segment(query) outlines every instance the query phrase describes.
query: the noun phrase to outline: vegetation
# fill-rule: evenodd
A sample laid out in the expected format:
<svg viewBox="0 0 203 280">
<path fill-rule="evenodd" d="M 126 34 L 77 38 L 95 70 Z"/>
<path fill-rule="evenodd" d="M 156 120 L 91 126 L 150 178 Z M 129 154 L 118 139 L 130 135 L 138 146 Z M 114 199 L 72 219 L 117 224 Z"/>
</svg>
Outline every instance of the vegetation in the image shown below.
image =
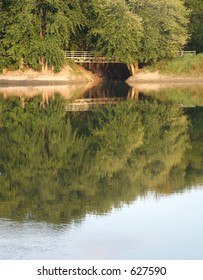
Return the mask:
<svg viewBox="0 0 203 280">
<path fill-rule="evenodd" d="M 190 14 L 191 12 L 190 18 L 189 31 L 191 38 L 187 46 L 187 49 L 191 50 L 195 50 L 198 52 L 203 52 L 203 20 L 202 22 L 203 16 L 203 4 L 202 0 L 185 0 L 185 4 L 188 9 L 190 9 Z"/>
<path fill-rule="evenodd" d="M 0 68 L 18 68 L 24 65 L 32 67 L 37 70 L 41 68 L 44 72 L 48 67 L 52 67 L 57 70 L 63 65 L 64 61 L 63 49 L 68 48 L 69 44 L 70 36 L 75 31 L 76 27 L 81 25 L 84 17 L 81 11 L 79 0 L 48 0 L 50 1 L 42 0 L 12 0 L 8 1 L 4 0 L 0 2 L 0 15 L 1 19 L 0 34 L 0 43 L 1 47 L 0 52 Z"/>
<path fill-rule="evenodd" d="M 182 75 L 188 74 L 191 76 L 199 76 L 203 74 L 203 54 L 199 54 L 197 55 L 185 55 L 182 57 L 171 59 L 160 60 L 159 62 L 155 63 L 150 66 L 147 66 L 145 69 L 153 71 L 160 71 L 160 73 L 166 74 L 170 74 L 179 75 L 184 74 Z"/>
<path fill-rule="evenodd" d="M 189 14 L 182 0 L 107 0 L 90 1 L 70 0 L 1 0 L 0 5 L 0 16 L 1 20 L 0 31 L 0 70 L 5 68 L 14 69 L 29 67 L 40 70 L 45 71 L 49 68 L 58 71 L 64 63 L 63 49 L 78 50 L 89 50 L 101 55 L 109 56 L 121 62 L 128 64 L 133 71 L 138 62 L 147 62 L 156 61 L 162 58 L 174 56 L 176 52 L 182 49 L 189 39 L 188 30 Z M 196 6 L 194 7 L 192 16 L 194 15 Z"/>
</svg>

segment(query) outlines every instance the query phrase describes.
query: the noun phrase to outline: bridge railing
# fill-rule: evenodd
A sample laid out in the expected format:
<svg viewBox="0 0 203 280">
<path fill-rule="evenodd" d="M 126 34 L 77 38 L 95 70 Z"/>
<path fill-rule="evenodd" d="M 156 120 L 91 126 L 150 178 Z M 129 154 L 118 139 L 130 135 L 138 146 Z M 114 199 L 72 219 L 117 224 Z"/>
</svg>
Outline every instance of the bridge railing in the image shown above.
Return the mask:
<svg viewBox="0 0 203 280">
<path fill-rule="evenodd" d="M 120 63 L 114 59 L 103 56 L 99 56 L 89 51 L 70 51 L 66 50 L 65 49 L 64 54 L 65 59 L 70 59 L 74 61 L 76 63 Z M 196 55 L 196 51 L 180 51 L 176 54 L 181 57 L 182 57 L 185 55 Z"/>
<path fill-rule="evenodd" d="M 64 54 L 66 58 L 81 57 L 95 57 L 95 56 L 92 52 L 88 51 L 69 51 L 65 50 L 64 53 Z"/>
<path fill-rule="evenodd" d="M 180 51 L 179 50 L 178 55 L 182 57 L 185 55 L 196 55 L 196 51 Z"/>
<path fill-rule="evenodd" d="M 109 58 L 102 56 L 98 56 L 92 53 L 93 52 L 85 51 L 69 51 L 65 50 L 64 52 L 64 56 L 66 59 L 70 59 L 77 63 L 118 63 L 114 60 L 116 59 Z"/>
</svg>

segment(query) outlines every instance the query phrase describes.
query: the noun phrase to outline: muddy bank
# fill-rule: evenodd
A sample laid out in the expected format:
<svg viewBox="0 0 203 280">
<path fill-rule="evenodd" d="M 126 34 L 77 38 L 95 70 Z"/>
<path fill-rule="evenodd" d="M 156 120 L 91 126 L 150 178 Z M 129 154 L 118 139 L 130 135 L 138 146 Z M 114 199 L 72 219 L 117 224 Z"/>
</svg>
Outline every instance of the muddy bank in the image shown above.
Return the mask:
<svg viewBox="0 0 203 280">
<path fill-rule="evenodd" d="M 100 80 L 98 76 L 89 71 L 88 71 L 77 65 L 74 65 L 74 70 L 69 66 L 64 67 L 61 72 L 57 73 L 52 73 L 51 71 L 47 71 L 45 74 L 29 69 L 25 71 L 4 71 L 4 73 L 0 74 L 0 94 L 6 98 L 10 96 L 15 96 L 26 97 L 30 98 L 38 95 L 42 95 L 43 99 L 54 98 L 54 95 L 58 93 L 66 99 L 74 98 L 79 96 L 97 84 Z"/>
<path fill-rule="evenodd" d="M 74 69 L 67 65 L 58 73 L 53 73 L 52 71 L 48 71 L 45 73 L 35 71 L 31 69 L 12 71 L 8 71 L 4 70 L 2 74 L 0 74 L 0 86 L 16 85 L 21 86 L 28 85 L 32 86 L 39 85 L 58 85 L 67 84 L 84 83 L 88 83 L 97 82 L 100 80 L 98 76 L 90 71 L 85 70 L 85 69 L 78 65 L 74 65 Z"/>
</svg>

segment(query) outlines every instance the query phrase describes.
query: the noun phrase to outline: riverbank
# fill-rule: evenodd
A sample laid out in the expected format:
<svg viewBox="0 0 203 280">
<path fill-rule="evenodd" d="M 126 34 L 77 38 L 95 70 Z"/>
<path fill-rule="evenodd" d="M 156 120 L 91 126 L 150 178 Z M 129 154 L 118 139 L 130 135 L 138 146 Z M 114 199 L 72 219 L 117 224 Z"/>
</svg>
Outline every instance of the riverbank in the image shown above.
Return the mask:
<svg viewBox="0 0 203 280">
<path fill-rule="evenodd" d="M 44 100 L 51 98 L 54 98 L 55 94 L 58 93 L 66 99 L 73 99 L 78 97 L 85 92 L 96 85 L 101 80 L 98 76 L 76 64 L 71 65 L 66 65 L 59 73 L 55 73 L 48 71 L 45 73 L 35 71 L 31 69 L 12 71 L 4 71 L 0 76 L 0 93 L 5 97 L 15 96 L 32 97 L 39 95 L 42 95 Z"/>
<path fill-rule="evenodd" d="M 129 84 L 134 83 L 189 83 L 203 83 L 203 74 L 202 76 L 198 75 L 199 76 L 189 75 L 185 75 L 163 74 L 158 71 L 154 72 L 150 72 L 149 70 L 141 70 L 134 76 L 129 77 L 126 82 Z"/>
<path fill-rule="evenodd" d="M 129 83 L 143 83 L 147 82 L 154 83 L 172 83 L 170 82 L 177 83 L 203 83 L 203 54 L 196 55 L 184 55 L 186 56 L 170 59 L 165 59 L 139 70 L 137 74 L 131 77 L 126 81 Z"/>
<path fill-rule="evenodd" d="M 54 73 L 50 70 L 46 71 L 46 73 L 35 71 L 31 69 L 21 70 L 12 71 L 4 70 L 2 74 L 0 74 L 0 86 L 17 85 L 19 86 L 28 85 L 32 86 L 37 85 L 56 85 L 82 83 L 95 83 L 100 80 L 98 76 L 78 65 L 75 64 L 71 66 L 67 65 L 58 73 Z"/>
</svg>

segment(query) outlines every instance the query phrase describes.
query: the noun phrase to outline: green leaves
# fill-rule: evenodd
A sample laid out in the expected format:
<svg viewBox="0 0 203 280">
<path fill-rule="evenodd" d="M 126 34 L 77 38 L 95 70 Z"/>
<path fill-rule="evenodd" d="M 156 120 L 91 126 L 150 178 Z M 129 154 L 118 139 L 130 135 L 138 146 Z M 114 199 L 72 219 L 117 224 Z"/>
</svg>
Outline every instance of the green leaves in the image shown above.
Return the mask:
<svg viewBox="0 0 203 280">
<path fill-rule="evenodd" d="M 99 54 L 114 58 L 115 60 L 129 64 L 135 64 L 138 62 L 147 62 L 156 61 L 161 58 L 174 56 L 177 51 L 181 50 L 186 43 L 188 38 L 187 26 L 188 22 L 188 13 L 182 2 L 183 1 L 153 0 L 130 0 L 126 1 L 122 0 L 109 0 L 107 1 L 101 0 L 99 1 L 94 1 L 93 4 L 95 14 L 94 18 L 95 26 L 91 28 L 89 33 L 95 42 L 96 49 Z"/>
<path fill-rule="evenodd" d="M 187 47 L 191 50 L 195 50 L 198 52 L 203 52 L 203 4 L 202 0 L 184 0 L 185 4 L 191 12 L 189 26 L 189 31 L 191 35 L 190 41 Z"/>
<path fill-rule="evenodd" d="M 29 0 L 27 1 L 21 0 L 11 1 L 6 5 L 1 5 L 0 12 L 3 24 L 0 28 L 0 42 L 4 52 L 0 50 L 0 55 L 7 57 L 1 68 L 5 67 L 9 68 L 10 64 L 16 65 L 16 67 L 20 67 L 24 64 L 33 68 L 38 69 L 40 63 L 43 71 L 46 67 L 54 68 L 55 72 L 61 68 L 64 63 L 63 49 L 68 48 L 71 33 L 75 31 L 76 27 L 81 25 L 83 17 L 80 7 L 79 0 L 71 0 L 67 1 L 63 0 L 49 0 L 44 1 L 34 0 Z"/>
<path fill-rule="evenodd" d="M 94 7 L 96 14 L 96 22 L 95 26 L 90 33 L 95 37 L 96 43 L 96 50 L 107 57 L 111 57 L 120 62 L 128 63 L 132 63 L 137 55 L 139 46 L 140 39 L 142 34 L 142 30 L 141 21 L 140 17 L 130 11 L 124 0 L 108 1 L 100 1 L 94 2 Z"/>
<path fill-rule="evenodd" d="M 0 27 L 0 69 L 14 65 L 14 67 L 20 67 L 24 65 L 38 69 L 41 67 L 44 72 L 49 68 L 59 71 L 65 62 L 62 53 L 63 49 L 84 50 L 89 50 L 99 55 L 103 55 L 112 58 L 118 62 L 125 63 L 129 65 L 137 64 L 139 62 L 150 62 L 167 57 L 171 57 L 187 43 L 188 37 L 187 26 L 189 13 L 183 4 L 182 0 L 94 0 L 87 1 L 73 0 L 30 0 L 26 1 L 22 0 L 12 1 L 2 3 L 0 7 L 0 15 L 2 23 Z M 198 30 L 196 38 L 201 42 L 201 24 L 199 20 L 193 25 L 193 29 Z M 197 11 L 193 10 L 193 19 Z M 201 20 L 201 11 L 198 17 Z M 188 1 L 188 7 L 192 4 Z"/>
<path fill-rule="evenodd" d="M 174 0 L 170 1 L 166 0 L 129 0 L 129 4 L 133 12 L 138 14 L 142 19 L 143 31 L 143 35 L 141 41 L 141 46 L 139 54 L 139 60 L 144 62 L 155 61 L 162 58 L 174 56 L 177 51 L 181 50 L 186 43 L 188 38 L 187 28 L 188 18 L 188 13 L 183 4 L 182 1 L 178 1 Z"/>
</svg>

